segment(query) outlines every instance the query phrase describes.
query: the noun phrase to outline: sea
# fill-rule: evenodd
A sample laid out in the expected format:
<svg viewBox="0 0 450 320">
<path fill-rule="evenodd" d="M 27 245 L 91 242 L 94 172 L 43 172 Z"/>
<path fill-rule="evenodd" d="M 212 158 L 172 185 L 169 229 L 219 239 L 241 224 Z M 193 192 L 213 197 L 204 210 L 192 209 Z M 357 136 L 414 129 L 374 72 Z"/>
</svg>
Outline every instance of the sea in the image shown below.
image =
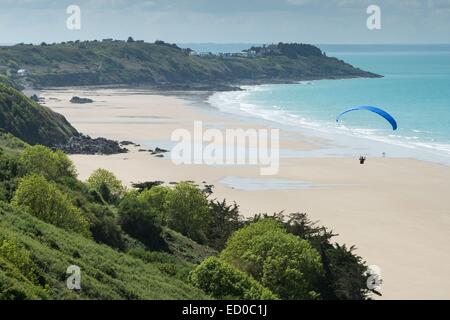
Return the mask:
<svg viewBox="0 0 450 320">
<path fill-rule="evenodd" d="M 209 104 L 225 113 L 260 119 L 272 125 L 299 131 L 306 135 L 321 137 L 331 142 L 326 147 L 306 152 L 301 156 L 357 156 L 361 155 L 412 158 L 450 165 L 450 45 L 383 45 L 372 46 L 318 45 L 329 56 L 337 57 L 361 69 L 383 75 L 384 78 L 306 81 L 290 84 L 263 85 L 243 87 L 244 91 L 226 92 L 216 93 L 209 98 Z M 365 105 L 376 106 L 390 113 L 398 123 L 398 130 L 394 131 L 389 123 L 381 117 L 368 111 L 358 111 L 346 114 L 338 124 L 335 119 L 342 112 L 350 108 Z"/>
</svg>

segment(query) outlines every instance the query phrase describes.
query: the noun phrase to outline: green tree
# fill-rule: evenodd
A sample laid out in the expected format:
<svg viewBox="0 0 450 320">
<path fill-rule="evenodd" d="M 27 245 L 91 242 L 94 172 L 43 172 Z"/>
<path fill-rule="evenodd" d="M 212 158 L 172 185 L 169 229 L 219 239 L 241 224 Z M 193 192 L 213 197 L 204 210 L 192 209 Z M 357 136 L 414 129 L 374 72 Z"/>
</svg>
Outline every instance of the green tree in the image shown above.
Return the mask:
<svg viewBox="0 0 450 320">
<path fill-rule="evenodd" d="M 146 204 L 151 208 L 154 213 L 158 214 L 162 222 L 164 222 L 164 213 L 166 209 L 166 203 L 168 194 L 172 192 L 170 188 L 162 186 L 158 186 L 147 189 L 140 193 L 138 197 L 140 201 Z"/>
<path fill-rule="evenodd" d="M 197 242 L 201 243 L 205 243 L 207 239 L 207 230 L 212 218 L 207 198 L 197 187 L 190 183 L 182 182 L 175 187 L 173 191 L 169 192 L 166 197 L 166 210 L 168 226 L 174 230 L 179 232 Z"/>
<path fill-rule="evenodd" d="M 229 239 L 226 247 L 221 254 L 221 258 L 239 269 L 248 273 L 266 287 L 283 299 L 313 299 L 318 298 L 317 290 L 322 272 L 322 265 L 320 255 L 308 242 L 288 233 L 280 222 L 270 219 L 264 219 L 253 223 L 235 232 Z"/>
<path fill-rule="evenodd" d="M 68 196 L 59 190 L 56 184 L 47 180 L 43 176 L 36 174 L 32 174 L 21 179 L 12 202 L 13 206 L 25 208 L 27 212 L 48 223 L 53 224 L 61 228 L 83 234 L 88 237 L 90 237 L 89 225 L 79 209 L 72 204 Z"/>
<path fill-rule="evenodd" d="M 151 250 L 166 250 L 167 246 L 161 235 L 162 230 L 161 230 L 158 212 L 154 210 L 145 202 L 139 199 L 139 194 L 134 191 L 126 194 L 121 201 L 119 205 L 119 223 L 124 231 L 133 237 L 139 240 L 146 245 L 147 248 Z"/>
<path fill-rule="evenodd" d="M 244 218 L 239 213 L 239 206 L 235 203 L 232 205 L 227 205 L 226 200 L 220 201 L 215 200 L 210 202 L 210 206 L 212 215 L 212 219 L 208 229 L 208 245 L 219 251 L 224 248 L 229 237 L 236 231 L 244 226 Z"/>
<path fill-rule="evenodd" d="M 201 289 L 206 293 L 217 299 L 232 299 L 255 300 L 274 300 L 278 297 L 268 289 L 264 287 L 249 275 L 239 270 L 227 263 L 215 257 L 211 257 L 206 259 L 190 273 L 190 280 L 193 285 Z"/>
<path fill-rule="evenodd" d="M 88 219 L 90 223 L 90 230 L 92 234 L 93 238 L 96 242 L 102 243 L 114 248 L 121 250 L 126 250 L 126 243 L 124 238 L 123 233 L 120 227 L 117 223 L 114 213 L 106 206 L 102 206 L 98 204 L 89 203 L 86 209 L 88 213 Z"/>
<path fill-rule="evenodd" d="M 344 245 L 334 244 L 330 241 L 337 235 L 321 226 L 309 220 L 306 214 L 302 213 L 292 213 L 286 217 L 280 215 L 276 218 L 284 224 L 286 229 L 291 233 L 310 242 L 321 254 L 324 271 L 324 276 L 321 281 L 320 292 L 322 298 L 330 300 L 361 300 L 368 299 L 371 294 L 381 295 L 380 293 L 367 289 L 368 270 L 367 266 L 363 259 L 355 253 L 355 247 L 348 248 Z"/>
<path fill-rule="evenodd" d="M 125 191 L 125 189 L 120 180 L 117 179 L 115 175 L 111 172 L 105 169 L 96 169 L 87 180 L 88 187 L 100 193 L 104 200 L 108 202 L 113 202 L 117 200 L 122 196 Z"/>
<path fill-rule="evenodd" d="M 20 168 L 17 158 L 13 156 L 5 154 L 0 151 L 0 201 L 7 201 L 9 202 L 13 195 L 13 193 L 17 185 L 19 174 Z"/>
<path fill-rule="evenodd" d="M 76 178 L 77 174 L 76 169 L 73 163 L 66 154 L 59 150 L 54 152 L 45 146 L 37 145 L 28 147 L 20 154 L 20 164 L 27 174 L 33 174 L 31 173 L 39 174 L 52 181 L 58 181 L 65 177 Z"/>
</svg>

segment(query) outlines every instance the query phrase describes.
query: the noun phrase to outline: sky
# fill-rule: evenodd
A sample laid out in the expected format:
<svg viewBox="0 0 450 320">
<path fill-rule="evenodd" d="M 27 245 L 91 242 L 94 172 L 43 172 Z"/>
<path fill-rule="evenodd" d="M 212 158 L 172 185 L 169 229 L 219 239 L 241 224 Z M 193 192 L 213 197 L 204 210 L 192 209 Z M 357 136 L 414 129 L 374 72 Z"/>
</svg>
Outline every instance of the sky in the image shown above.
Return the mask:
<svg viewBox="0 0 450 320">
<path fill-rule="evenodd" d="M 125 39 L 129 36 L 146 41 L 162 40 L 173 43 L 259 43 L 298 42 L 319 44 L 405 44 L 450 43 L 450 0 L 193 0 L 0 0 L 0 44 L 58 42 L 72 40 L 88 40 L 108 38 Z M 378 5 L 381 11 L 381 29 L 371 31 L 367 27 L 367 8 L 371 5 Z M 80 30 L 67 29 L 66 22 L 70 15 L 66 11 L 69 5 L 78 5 L 81 11 Z"/>
</svg>

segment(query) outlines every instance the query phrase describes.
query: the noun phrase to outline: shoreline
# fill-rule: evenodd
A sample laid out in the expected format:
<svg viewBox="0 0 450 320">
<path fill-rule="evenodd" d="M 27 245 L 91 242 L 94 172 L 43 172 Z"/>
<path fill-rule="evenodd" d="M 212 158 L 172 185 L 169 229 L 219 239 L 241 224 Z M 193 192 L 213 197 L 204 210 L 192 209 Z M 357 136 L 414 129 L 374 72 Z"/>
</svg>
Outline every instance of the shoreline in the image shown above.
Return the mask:
<svg viewBox="0 0 450 320">
<path fill-rule="evenodd" d="M 340 235 L 336 240 L 349 246 L 355 244 L 359 255 L 371 265 L 380 265 L 384 281 L 382 291 L 384 299 L 441 299 L 450 298 L 447 288 L 450 283 L 444 276 L 450 265 L 450 257 L 446 245 L 450 240 L 450 225 L 449 212 L 450 171 L 448 167 L 410 159 L 392 158 L 370 158 L 366 166 L 360 166 L 354 158 L 343 157 L 331 158 L 324 156 L 303 157 L 297 156 L 312 150 L 316 150 L 328 142 L 322 138 L 311 137 L 281 128 L 280 150 L 296 151 L 292 158 L 282 155 L 279 174 L 273 177 L 260 177 L 258 168 L 245 166 L 238 167 L 195 165 L 175 166 L 169 158 L 155 158 L 134 148 L 127 154 L 107 156 L 71 156 L 77 167 L 82 180 L 86 179 L 92 171 L 100 167 L 111 170 L 128 186 L 133 182 L 160 180 L 167 182 L 193 180 L 200 185 L 204 182 L 215 185 L 214 196 L 219 199 L 226 198 L 231 204 L 234 200 L 239 204 L 243 215 L 250 216 L 256 213 L 293 212 L 306 212 L 313 221 L 317 220 Z M 195 100 L 186 102 L 185 98 L 171 95 L 174 92 L 149 92 L 144 90 L 63 88 L 63 89 L 42 91 L 47 106 L 64 115 L 77 130 L 93 137 L 99 136 L 120 141 L 126 140 L 141 144 L 145 148 L 164 147 L 163 142 L 170 140 L 171 133 L 178 128 L 192 129 L 193 120 L 200 120 L 209 128 L 265 128 L 265 124 L 260 121 L 243 119 L 197 106 Z M 74 95 L 94 99 L 94 104 L 72 105 L 67 101 Z"/>
<path fill-rule="evenodd" d="M 298 132 L 304 136 L 313 137 L 320 137 L 323 141 L 327 141 L 327 146 L 339 146 L 339 148 L 322 147 L 314 152 L 297 156 L 308 157 L 356 157 L 354 150 L 358 149 L 364 155 L 377 158 L 387 154 L 390 158 L 405 159 L 413 159 L 446 166 L 450 166 L 450 155 L 446 149 L 429 146 L 426 140 L 411 141 L 408 137 L 397 136 L 387 137 L 382 135 L 365 134 L 361 128 L 337 128 L 334 121 L 316 120 L 311 121 L 303 119 L 296 113 L 282 111 L 282 114 L 277 114 L 278 109 L 272 110 L 267 107 L 244 101 L 242 96 L 251 95 L 256 91 L 273 90 L 273 85 L 258 85 L 254 86 L 243 86 L 242 92 L 235 92 L 237 96 L 232 96 L 233 92 L 215 92 L 208 99 L 207 103 L 220 112 L 262 123 L 266 126 L 281 126 L 287 130 Z M 243 109 L 242 104 L 251 106 L 251 111 Z M 227 105 L 225 110 L 216 105 Z"/>
</svg>

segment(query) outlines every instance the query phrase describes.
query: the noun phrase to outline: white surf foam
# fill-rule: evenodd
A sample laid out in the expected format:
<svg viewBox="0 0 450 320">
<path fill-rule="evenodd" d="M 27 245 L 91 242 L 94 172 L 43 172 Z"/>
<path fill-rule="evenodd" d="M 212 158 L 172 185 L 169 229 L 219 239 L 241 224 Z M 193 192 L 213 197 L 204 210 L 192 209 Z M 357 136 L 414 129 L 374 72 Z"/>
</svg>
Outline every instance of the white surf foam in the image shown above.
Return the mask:
<svg viewBox="0 0 450 320">
<path fill-rule="evenodd" d="M 411 135 L 390 134 L 386 130 L 350 127 L 330 121 L 330 122 L 306 118 L 299 114 L 295 114 L 284 109 L 282 105 L 273 105 L 269 107 L 254 104 L 246 102 L 247 97 L 257 91 L 269 91 L 272 89 L 270 85 L 263 85 L 259 86 L 246 86 L 242 87 L 243 91 L 222 92 L 212 95 L 209 99 L 208 103 L 223 112 L 254 117 L 301 129 L 310 129 L 332 138 L 339 134 L 349 137 L 362 138 L 370 140 L 375 142 L 388 144 L 392 146 L 427 152 L 426 160 L 432 160 L 433 155 L 439 156 L 440 160 L 438 162 L 450 164 L 450 144 L 421 141 L 419 135 L 424 133 L 431 134 L 431 132 L 422 130 L 411 130 Z M 420 159 L 420 152 L 416 153 Z"/>
</svg>

